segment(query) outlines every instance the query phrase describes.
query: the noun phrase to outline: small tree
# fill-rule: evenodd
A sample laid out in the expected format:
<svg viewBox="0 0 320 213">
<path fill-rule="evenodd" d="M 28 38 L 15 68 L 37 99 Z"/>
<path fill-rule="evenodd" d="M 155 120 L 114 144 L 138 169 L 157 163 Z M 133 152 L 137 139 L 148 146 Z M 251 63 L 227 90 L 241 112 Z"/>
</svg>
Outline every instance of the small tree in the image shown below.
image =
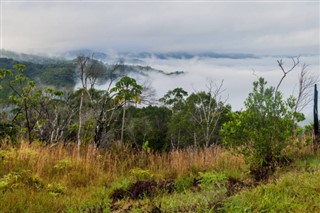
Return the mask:
<svg viewBox="0 0 320 213">
<path fill-rule="evenodd" d="M 232 113 L 232 120 L 224 124 L 221 132 L 223 136 L 224 143 L 229 146 L 237 147 L 249 163 L 252 172 L 258 171 L 262 168 L 268 168 L 267 172 L 274 169 L 276 164 L 284 155 L 283 151 L 294 135 L 294 123 L 292 118 L 299 122 L 299 121 L 303 120 L 303 114 L 295 112 L 295 99 L 292 97 L 283 101 L 282 94 L 273 87 L 266 87 L 267 83 L 262 77 L 259 80 L 253 83 L 253 92 L 250 93 L 244 104 L 246 109 L 245 111 L 238 113 Z"/>
</svg>

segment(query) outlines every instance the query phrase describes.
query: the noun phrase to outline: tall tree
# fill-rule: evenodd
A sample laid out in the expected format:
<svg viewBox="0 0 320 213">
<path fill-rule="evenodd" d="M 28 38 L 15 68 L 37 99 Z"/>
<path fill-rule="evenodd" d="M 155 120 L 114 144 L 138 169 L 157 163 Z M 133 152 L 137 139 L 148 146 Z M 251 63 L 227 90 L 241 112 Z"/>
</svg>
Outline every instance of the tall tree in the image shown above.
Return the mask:
<svg viewBox="0 0 320 213">
<path fill-rule="evenodd" d="M 160 99 L 158 100 L 161 102 L 167 107 L 171 110 L 171 114 L 172 114 L 170 121 L 168 125 L 169 130 L 168 130 L 170 137 L 170 141 L 172 149 L 174 149 L 180 147 L 181 141 L 182 132 L 182 128 L 178 128 L 183 124 L 183 119 L 181 118 L 185 118 L 185 116 L 182 111 L 184 109 L 186 101 L 185 97 L 189 96 L 188 95 L 188 91 L 187 93 L 183 88 L 176 88 L 172 90 L 170 90 Z"/>
<path fill-rule="evenodd" d="M 78 118 L 79 120 L 78 125 L 77 142 L 79 146 L 81 145 L 82 141 L 81 142 L 83 123 L 83 105 L 84 99 L 86 96 L 89 100 L 89 102 L 92 102 L 92 98 L 89 89 L 93 90 L 97 80 L 102 74 L 102 70 L 101 72 L 102 67 L 96 59 L 90 58 L 86 56 L 81 55 L 77 57 L 77 60 L 79 69 L 79 73 L 82 87 L 81 90 L 81 94 L 79 106 L 79 114 Z"/>
<path fill-rule="evenodd" d="M 43 116 L 44 113 L 42 109 L 39 108 L 39 104 L 41 100 L 41 96 L 42 92 L 36 89 L 34 80 L 33 82 L 21 73 L 25 70 L 25 65 L 18 64 L 14 66 L 17 72 L 14 76 L 14 80 L 10 81 L 9 85 L 14 94 L 9 97 L 11 103 L 15 106 L 14 110 L 15 112 L 14 121 L 18 122 L 22 121 L 23 125 L 21 129 L 26 131 L 29 143 L 32 143 L 34 136 L 34 130 L 36 125 Z"/>
<path fill-rule="evenodd" d="M 115 93 L 115 102 L 123 108 L 122 120 L 121 131 L 121 143 L 123 143 L 124 135 L 125 122 L 126 110 L 128 103 L 132 102 L 135 103 L 140 103 L 141 101 L 140 95 L 141 95 L 143 89 L 142 86 L 137 83 L 136 80 L 127 76 L 125 76 L 120 79 L 110 91 L 114 93 Z"/>
<path fill-rule="evenodd" d="M 109 84 L 106 90 L 102 91 L 99 99 L 94 105 L 96 106 L 96 110 L 94 110 L 98 113 L 95 115 L 95 121 L 94 138 L 94 146 L 97 147 L 101 146 L 103 141 L 103 134 L 105 131 L 110 129 L 111 122 L 113 121 L 115 112 L 118 108 L 113 101 L 113 97 L 110 93 L 110 90 L 113 83 L 116 77 L 115 73 L 123 67 L 121 60 L 120 62 L 112 66 L 108 66 L 108 68 L 106 69 L 108 77 Z"/>
</svg>

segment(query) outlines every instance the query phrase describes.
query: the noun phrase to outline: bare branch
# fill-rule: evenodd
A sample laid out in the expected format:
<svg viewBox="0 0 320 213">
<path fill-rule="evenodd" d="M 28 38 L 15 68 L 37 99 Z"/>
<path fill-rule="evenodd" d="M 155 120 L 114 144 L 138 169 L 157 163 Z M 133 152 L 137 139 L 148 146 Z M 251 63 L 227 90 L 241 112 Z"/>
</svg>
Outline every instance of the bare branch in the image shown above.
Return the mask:
<svg viewBox="0 0 320 213">
<path fill-rule="evenodd" d="M 313 75 L 307 68 L 308 68 L 308 65 L 304 64 L 303 64 L 301 68 L 300 74 L 299 77 L 299 89 L 296 102 L 295 111 L 296 112 L 300 112 L 308 105 L 309 105 L 313 98 L 312 93 L 313 86 L 318 82 L 318 76 Z"/>
<path fill-rule="evenodd" d="M 283 59 L 277 60 L 278 65 L 281 69 L 283 73 L 283 75 L 278 84 L 276 88 L 275 93 L 276 94 L 282 82 L 288 73 L 292 71 L 300 62 L 299 58 L 301 57 L 295 57 L 297 58 L 292 57 L 291 59 L 292 59 L 293 64 L 290 69 L 289 69 L 286 71 L 283 65 L 284 65 L 284 62 L 281 60 Z"/>
</svg>

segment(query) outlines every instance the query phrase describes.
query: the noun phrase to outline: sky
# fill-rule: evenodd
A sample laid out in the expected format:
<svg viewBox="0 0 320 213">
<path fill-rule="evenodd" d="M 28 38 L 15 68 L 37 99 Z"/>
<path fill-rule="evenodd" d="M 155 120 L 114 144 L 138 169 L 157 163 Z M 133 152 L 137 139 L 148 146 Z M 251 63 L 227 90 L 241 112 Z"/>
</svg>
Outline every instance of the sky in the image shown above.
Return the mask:
<svg viewBox="0 0 320 213">
<path fill-rule="evenodd" d="M 228 1 L 129 1 L 94 1 L 79 1 L 67 0 L 53 1 L 47 0 L 37 1 L 1 0 L 1 48 L 26 53 L 60 53 L 71 50 L 85 48 L 108 52 L 112 51 L 125 52 L 168 52 L 181 51 L 198 52 L 209 51 L 223 53 L 248 53 L 264 55 L 290 55 L 319 54 L 320 50 L 320 1 Z"/>
</svg>

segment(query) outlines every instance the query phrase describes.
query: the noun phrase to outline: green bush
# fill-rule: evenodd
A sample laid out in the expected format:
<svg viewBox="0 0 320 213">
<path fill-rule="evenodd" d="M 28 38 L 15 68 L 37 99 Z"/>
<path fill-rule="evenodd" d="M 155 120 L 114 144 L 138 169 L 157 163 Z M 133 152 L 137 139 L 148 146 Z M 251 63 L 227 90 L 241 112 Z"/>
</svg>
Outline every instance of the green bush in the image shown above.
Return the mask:
<svg viewBox="0 0 320 213">
<path fill-rule="evenodd" d="M 292 96 L 286 100 L 283 100 L 282 95 L 279 91 L 275 91 L 274 87 L 266 87 L 267 83 L 263 78 L 258 79 L 260 80 L 253 83 L 253 91 L 244 103 L 246 109 L 244 111 L 231 114 L 231 121 L 224 124 L 221 131 L 224 143 L 229 146 L 236 147 L 244 156 L 253 171 L 258 168 L 274 168 L 279 161 L 284 155 L 283 151 L 294 136 L 294 120 L 299 121 L 303 120 L 304 116 L 300 113 L 294 112 L 295 100 Z"/>
</svg>

